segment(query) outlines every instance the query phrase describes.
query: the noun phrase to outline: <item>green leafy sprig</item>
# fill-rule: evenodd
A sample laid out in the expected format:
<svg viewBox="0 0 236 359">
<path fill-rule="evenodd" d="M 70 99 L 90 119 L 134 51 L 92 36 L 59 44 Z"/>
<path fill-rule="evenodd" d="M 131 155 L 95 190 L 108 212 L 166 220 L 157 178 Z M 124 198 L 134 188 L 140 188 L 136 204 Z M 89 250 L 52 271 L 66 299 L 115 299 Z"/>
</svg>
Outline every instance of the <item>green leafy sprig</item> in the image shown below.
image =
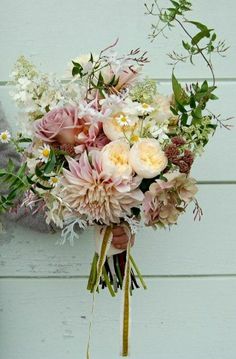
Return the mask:
<svg viewBox="0 0 236 359">
<path fill-rule="evenodd" d="M 201 56 L 209 68 L 211 72 L 214 87 L 215 83 L 215 76 L 211 58 L 211 54 L 216 53 L 223 56 L 228 49 L 224 41 L 217 41 L 217 35 L 213 29 L 200 22 L 191 20 L 187 17 L 187 13 L 191 11 L 192 7 L 192 2 L 185 0 L 180 0 L 178 1 L 170 0 L 170 6 L 166 8 L 160 8 L 158 0 L 155 0 L 150 6 L 145 2 L 146 14 L 154 16 L 158 20 L 151 25 L 151 32 L 149 36 L 153 42 L 162 33 L 166 38 L 165 29 L 171 29 L 177 25 L 181 28 L 187 37 L 187 39 L 182 41 L 182 46 L 186 53 L 184 55 L 174 51 L 168 55 L 172 61 L 171 63 L 174 67 L 180 62 L 185 62 L 189 60 L 193 65 L 194 57 Z M 191 32 L 193 29 L 193 35 Z"/>
</svg>

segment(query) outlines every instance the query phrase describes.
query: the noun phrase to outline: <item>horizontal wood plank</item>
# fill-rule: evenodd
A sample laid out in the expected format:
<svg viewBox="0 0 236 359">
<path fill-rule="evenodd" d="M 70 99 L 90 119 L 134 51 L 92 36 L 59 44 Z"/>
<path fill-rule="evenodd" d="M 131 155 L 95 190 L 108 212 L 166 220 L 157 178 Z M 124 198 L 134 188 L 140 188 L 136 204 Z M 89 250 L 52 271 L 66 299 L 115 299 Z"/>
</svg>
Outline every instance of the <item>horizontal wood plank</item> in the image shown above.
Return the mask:
<svg viewBox="0 0 236 359">
<path fill-rule="evenodd" d="M 97 52 L 111 44 L 119 37 L 118 52 L 127 53 L 130 49 L 140 47 L 148 52 L 151 63 L 145 68 L 148 74 L 156 78 L 169 78 L 171 73 L 171 67 L 166 64 L 170 62 L 166 55 L 173 50 L 183 52 L 181 45 L 182 39 L 186 39 L 179 27 L 171 32 L 167 31 L 168 40 L 161 36 L 152 44 L 147 37 L 152 23 L 156 21 L 155 17 L 144 16 L 145 10 L 142 0 L 129 0 L 124 4 L 122 0 L 110 1 L 106 0 L 95 1 L 91 4 L 88 0 L 70 0 L 66 2 L 61 2 L 59 7 L 57 0 L 43 0 L 39 2 L 30 0 L 1 0 L 1 6 L 3 14 L 0 25 L 0 36 L 1 52 L 6 60 L 2 62 L 0 70 L 0 80 L 7 80 L 14 63 L 19 55 L 24 54 L 31 59 L 45 71 L 64 73 L 67 64 L 71 59 L 84 53 Z M 236 42 L 233 28 L 235 20 L 234 11 L 228 10 L 234 8 L 234 0 L 227 0 L 227 7 L 223 1 L 205 0 L 194 1 L 194 11 L 189 18 L 204 22 L 211 28 L 215 28 L 220 39 L 225 39 L 231 47 L 226 60 L 214 55 L 214 65 L 217 76 L 227 78 L 236 77 L 235 60 Z M 197 67 L 189 65 L 179 66 L 177 71 L 180 76 L 189 78 L 196 77 L 210 77 L 210 71 L 201 59 Z"/>
<path fill-rule="evenodd" d="M 236 260 L 235 221 L 236 185 L 200 185 L 197 197 L 204 211 L 204 215 L 201 222 L 194 222 L 192 211 L 193 207 L 190 206 L 186 214 L 180 220 L 178 225 L 169 230 L 155 230 L 148 228 L 142 228 L 138 234 L 133 253 L 143 275 L 195 275 L 236 274 Z M 61 234 L 42 234 L 19 227 L 14 224 L 14 228 L 10 225 L 6 234 L 0 240 L 0 276 L 30 276 L 34 277 L 47 276 L 88 276 L 94 250 L 93 233 L 92 228 L 81 235 L 79 240 L 76 240 L 72 248 L 68 243 L 62 246 L 56 244 Z"/>
<path fill-rule="evenodd" d="M 171 359 L 234 359 L 236 355 L 234 335 L 236 328 L 236 279 L 193 279 L 153 279 L 147 281 L 148 287 L 146 291 L 140 289 L 133 294 L 132 303 L 131 357 L 137 359 Z M 34 280 L 28 279 L 8 280 L 0 280 L 0 359 L 84 359 L 88 337 L 88 328 L 91 310 L 92 296 L 85 291 L 86 284 L 85 280 L 72 279 L 68 280 L 62 279 L 55 280 L 45 279 Z M 121 297 L 113 298 L 103 292 L 95 297 L 95 315 L 93 320 L 91 346 L 92 358 L 97 359 L 119 359 Z"/>
</svg>

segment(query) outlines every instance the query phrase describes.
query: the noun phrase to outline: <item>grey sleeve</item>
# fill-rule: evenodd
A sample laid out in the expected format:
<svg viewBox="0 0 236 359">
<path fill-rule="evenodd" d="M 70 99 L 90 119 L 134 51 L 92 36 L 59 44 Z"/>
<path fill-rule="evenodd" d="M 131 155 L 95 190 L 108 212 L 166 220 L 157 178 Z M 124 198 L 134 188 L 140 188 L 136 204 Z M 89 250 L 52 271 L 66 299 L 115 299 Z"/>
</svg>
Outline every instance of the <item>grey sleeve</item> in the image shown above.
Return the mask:
<svg viewBox="0 0 236 359">
<path fill-rule="evenodd" d="M 20 164 L 20 156 L 15 150 L 12 145 L 8 144 L 4 144 L 0 143 L 0 168 L 5 168 L 7 165 L 9 159 L 11 158 L 15 164 L 16 166 Z M 6 119 L 0 102 L 0 132 L 1 132 L 5 130 L 9 130 L 10 132 L 10 127 Z"/>
<path fill-rule="evenodd" d="M 55 227 L 46 224 L 44 216 L 44 213 L 40 212 L 40 213 L 33 214 L 22 207 L 17 210 L 17 212 L 8 213 L 3 216 L 3 221 L 8 223 L 12 222 L 34 230 L 39 232 L 46 233 L 50 232 L 55 231 Z M 15 150 L 13 146 L 9 144 L 0 144 L 0 168 L 5 168 L 7 165 L 9 159 L 12 159 L 17 168 L 20 164 L 20 156 Z M 6 130 L 10 131 L 10 127 L 6 119 L 0 102 L 0 132 Z M 4 194 L 2 192 L 0 188 L 0 193 Z"/>
</svg>

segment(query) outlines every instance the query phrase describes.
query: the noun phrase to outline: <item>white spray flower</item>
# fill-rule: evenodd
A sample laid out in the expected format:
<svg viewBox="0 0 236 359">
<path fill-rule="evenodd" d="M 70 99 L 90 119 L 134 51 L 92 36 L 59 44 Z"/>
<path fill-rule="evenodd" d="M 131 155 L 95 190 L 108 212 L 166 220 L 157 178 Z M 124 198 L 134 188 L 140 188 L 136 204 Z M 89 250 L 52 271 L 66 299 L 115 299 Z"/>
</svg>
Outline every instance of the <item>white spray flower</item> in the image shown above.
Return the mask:
<svg viewBox="0 0 236 359">
<path fill-rule="evenodd" d="M 11 135 L 8 130 L 6 130 L 0 133 L 0 142 L 3 143 L 9 143 L 11 138 Z"/>
<path fill-rule="evenodd" d="M 43 146 L 39 148 L 39 157 L 42 161 L 46 163 L 46 161 L 47 163 L 50 156 L 50 146 L 46 144 L 43 145 Z"/>
</svg>

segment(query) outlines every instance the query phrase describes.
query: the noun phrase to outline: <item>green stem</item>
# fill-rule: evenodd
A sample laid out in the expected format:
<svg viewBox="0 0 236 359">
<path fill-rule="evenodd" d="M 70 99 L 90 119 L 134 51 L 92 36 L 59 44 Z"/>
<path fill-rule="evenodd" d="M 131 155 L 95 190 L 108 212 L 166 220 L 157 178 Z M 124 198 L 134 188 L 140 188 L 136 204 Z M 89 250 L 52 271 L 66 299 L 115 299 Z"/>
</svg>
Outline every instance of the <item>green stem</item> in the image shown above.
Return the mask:
<svg viewBox="0 0 236 359">
<path fill-rule="evenodd" d="M 134 260 L 132 256 L 131 255 L 129 256 L 133 267 L 134 267 L 134 269 L 136 272 L 142 285 L 144 289 L 147 289 L 147 287 L 141 274 L 141 273 L 138 268 L 137 265 Z"/>
<path fill-rule="evenodd" d="M 102 270 L 102 271 L 104 279 L 106 283 L 107 287 L 109 290 L 112 297 L 115 297 L 115 293 L 111 284 L 106 270 L 104 266 Z"/>
</svg>

